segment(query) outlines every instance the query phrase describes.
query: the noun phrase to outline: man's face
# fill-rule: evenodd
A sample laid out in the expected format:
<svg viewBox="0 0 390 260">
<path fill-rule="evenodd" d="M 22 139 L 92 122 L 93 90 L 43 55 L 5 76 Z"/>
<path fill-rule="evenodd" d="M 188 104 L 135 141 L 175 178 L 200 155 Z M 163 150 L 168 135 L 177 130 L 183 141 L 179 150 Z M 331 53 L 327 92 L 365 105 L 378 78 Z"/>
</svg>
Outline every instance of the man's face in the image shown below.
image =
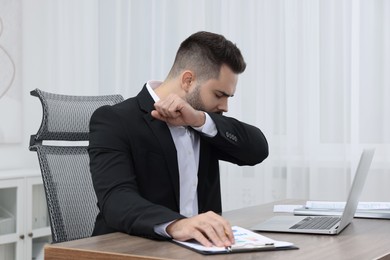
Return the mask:
<svg viewBox="0 0 390 260">
<path fill-rule="evenodd" d="M 187 102 L 195 109 L 207 112 L 219 113 L 228 112 L 228 98 L 233 96 L 235 92 L 238 78 L 238 75 L 233 72 L 228 66 L 222 65 L 218 79 L 211 79 L 206 81 L 201 85 L 197 83 L 192 89 L 186 96 Z"/>
</svg>

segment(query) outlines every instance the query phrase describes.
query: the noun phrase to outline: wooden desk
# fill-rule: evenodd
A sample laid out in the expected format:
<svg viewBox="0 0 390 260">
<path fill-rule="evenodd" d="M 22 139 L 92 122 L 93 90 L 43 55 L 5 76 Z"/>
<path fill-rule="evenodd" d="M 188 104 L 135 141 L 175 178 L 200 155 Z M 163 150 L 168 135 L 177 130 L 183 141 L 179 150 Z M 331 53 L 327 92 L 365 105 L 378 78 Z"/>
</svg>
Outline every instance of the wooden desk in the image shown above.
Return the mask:
<svg viewBox="0 0 390 260">
<path fill-rule="evenodd" d="M 340 234 L 336 236 L 322 235 L 313 235 L 270 233 L 263 232 L 262 234 L 276 240 L 282 240 L 292 242 L 301 249 L 296 250 L 273 251 L 225 255 L 204 256 L 169 242 L 154 241 L 121 233 L 115 233 L 45 246 L 45 260 L 54 259 L 58 260 L 65 259 L 133 259 L 137 260 L 154 259 L 203 259 L 207 258 L 220 259 L 301 259 L 390 259 L 390 220 L 364 219 L 355 218 L 351 224 Z M 233 224 L 247 228 L 273 215 L 273 203 L 226 212 L 222 214 Z M 300 202 L 290 200 L 274 203 L 277 204 L 296 204 Z"/>
</svg>

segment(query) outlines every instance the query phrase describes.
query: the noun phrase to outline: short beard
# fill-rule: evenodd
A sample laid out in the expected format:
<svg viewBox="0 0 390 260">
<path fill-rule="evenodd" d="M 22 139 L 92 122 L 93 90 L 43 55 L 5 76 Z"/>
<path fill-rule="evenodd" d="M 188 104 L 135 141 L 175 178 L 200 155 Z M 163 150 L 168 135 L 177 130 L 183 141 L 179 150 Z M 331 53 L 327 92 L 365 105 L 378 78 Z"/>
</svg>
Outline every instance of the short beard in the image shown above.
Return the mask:
<svg viewBox="0 0 390 260">
<path fill-rule="evenodd" d="M 185 98 L 188 103 L 195 109 L 201 111 L 205 111 L 205 107 L 203 101 L 201 100 L 200 93 L 200 85 L 197 85 L 193 91 L 187 94 Z"/>
</svg>

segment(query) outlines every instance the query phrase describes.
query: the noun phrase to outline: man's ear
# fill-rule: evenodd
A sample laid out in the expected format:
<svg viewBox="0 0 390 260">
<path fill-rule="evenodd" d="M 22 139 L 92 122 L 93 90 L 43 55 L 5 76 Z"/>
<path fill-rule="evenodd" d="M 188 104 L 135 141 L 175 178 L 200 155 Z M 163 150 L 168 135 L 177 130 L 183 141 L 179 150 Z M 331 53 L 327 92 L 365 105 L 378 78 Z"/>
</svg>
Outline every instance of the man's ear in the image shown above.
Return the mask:
<svg viewBox="0 0 390 260">
<path fill-rule="evenodd" d="M 187 70 L 182 73 L 181 83 L 182 87 L 182 89 L 186 92 L 188 92 L 189 91 L 192 84 L 195 79 L 194 73 L 192 71 L 188 70 Z"/>
</svg>

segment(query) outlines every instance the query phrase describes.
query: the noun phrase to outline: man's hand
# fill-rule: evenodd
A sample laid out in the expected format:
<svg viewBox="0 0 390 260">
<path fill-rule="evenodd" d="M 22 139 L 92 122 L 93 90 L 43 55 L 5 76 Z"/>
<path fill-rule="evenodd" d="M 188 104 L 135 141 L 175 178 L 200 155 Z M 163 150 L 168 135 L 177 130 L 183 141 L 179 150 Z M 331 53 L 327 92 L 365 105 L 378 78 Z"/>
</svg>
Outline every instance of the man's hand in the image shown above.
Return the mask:
<svg viewBox="0 0 390 260">
<path fill-rule="evenodd" d="M 190 218 L 182 219 L 176 221 L 171 224 L 167 227 L 167 233 L 174 239 L 181 241 L 185 241 L 191 239 L 195 239 L 200 243 L 205 246 L 210 247 L 214 245 L 220 247 L 224 247 L 231 246 L 234 242 L 234 237 L 231 226 L 228 221 L 219 215 L 213 212 L 209 211 L 209 212 L 198 215 Z"/>
<path fill-rule="evenodd" d="M 164 99 L 162 99 L 155 103 L 155 110 L 152 111 L 151 115 L 155 118 L 163 121 L 172 125 L 179 126 L 185 126 L 198 127 L 202 126 L 205 122 L 205 116 L 204 112 L 195 109 L 188 103 L 177 95 L 171 94 Z"/>
</svg>

